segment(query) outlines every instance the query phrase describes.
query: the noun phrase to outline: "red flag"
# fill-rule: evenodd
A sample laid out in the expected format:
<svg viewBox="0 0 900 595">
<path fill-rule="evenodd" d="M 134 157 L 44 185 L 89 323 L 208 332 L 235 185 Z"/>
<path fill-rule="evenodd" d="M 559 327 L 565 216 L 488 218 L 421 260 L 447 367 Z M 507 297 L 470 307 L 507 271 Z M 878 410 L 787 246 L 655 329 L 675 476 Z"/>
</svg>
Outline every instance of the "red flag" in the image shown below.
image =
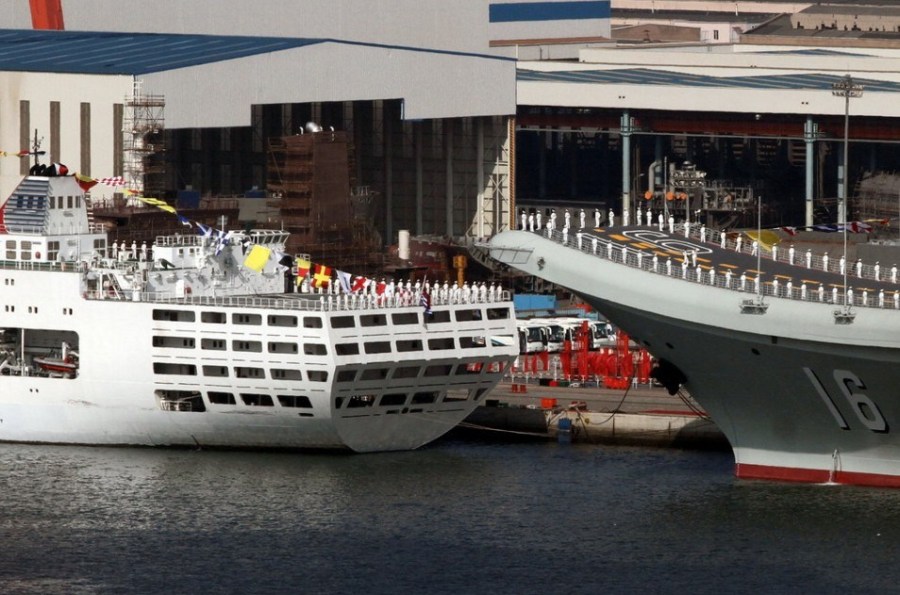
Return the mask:
<svg viewBox="0 0 900 595">
<path fill-rule="evenodd" d="M 797 231 L 795 227 L 789 226 L 784 226 L 786 227 L 781 227 L 781 230 L 787 233 L 792 236 L 796 235 Z"/>
<path fill-rule="evenodd" d="M 369 279 L 363 276 L 356 276 L 353 281 L 351 289 L 351 293 L 356 293 L 363 290 L 369 285 L 370 281 Z"/>
<path fill-rule="evenodd" d="M 78 184 L 84 192 L 88 191 L 99 182 L 97 180 L 79 173 L 75 173 L 75 178 Z"/>
<path fill-rule="evenodd" d="M 386 289 L 387 285 L 384 281 L 381 281 L 376 284 L 376 294 L 380 296 L 384 294 Z"/>
<path fill-rule="evenodd" d="M 315 264 L 314 267 L 314 271 L 311 280 L 311 285 L 315 288 L 323 288 L 328 286 L 331 282 L 332 270 L 331 268 L 323 265 Z"/>
</svg>

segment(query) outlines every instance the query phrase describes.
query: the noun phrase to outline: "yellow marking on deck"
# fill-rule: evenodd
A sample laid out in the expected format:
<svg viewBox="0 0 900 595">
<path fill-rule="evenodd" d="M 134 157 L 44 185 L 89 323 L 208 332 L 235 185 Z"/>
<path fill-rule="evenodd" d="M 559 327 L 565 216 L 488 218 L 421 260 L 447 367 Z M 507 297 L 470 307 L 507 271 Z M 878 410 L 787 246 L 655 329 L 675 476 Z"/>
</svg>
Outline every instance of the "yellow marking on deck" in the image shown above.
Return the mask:
<svg viewBox="0 0 900 595">
<path fill-rule="evenodd" d="M 815 280 L 801 279 L 801 283 L 817 284 L 820 285 L 822 284 L 821 281 Z"/>
<path fill-rule="evenodd" d="M 793 277 L 779 274 L 775 274 L 773 278 L 777 278 L 791 280 L 792 278 Z"/>
<path fill-rule="evenodd" d="M 738 266 L 726 263 L 721 263 L 719 266 L 732 269 L 736 269 L 739 268 Z"/>
<path fill-rule="evenodd" d="M 643 249 L 650 249 L 654 248 L 655 245 L 650 243 L 644 242 L 634 242 L 632 245 L 635 247 Z"/>
<path fill-rule="evenodd" d="M 625 242 L 625 241 L 629 241 L 629 238 L 620 234 L 610 234 L 609 237 L 615 240 Z"/>
</svg>

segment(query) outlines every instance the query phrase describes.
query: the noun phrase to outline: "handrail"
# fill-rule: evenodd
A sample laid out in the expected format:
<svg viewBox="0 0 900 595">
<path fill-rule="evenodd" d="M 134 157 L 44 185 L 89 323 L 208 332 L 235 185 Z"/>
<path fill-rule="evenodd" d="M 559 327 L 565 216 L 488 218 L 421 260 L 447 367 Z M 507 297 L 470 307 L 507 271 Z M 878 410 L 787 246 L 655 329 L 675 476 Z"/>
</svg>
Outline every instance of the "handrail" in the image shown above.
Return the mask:
<svg viewBox="0 0 900 595">
<path fill-rule="evenodd" d="M 712 275 L 701 267 L 674 265 L 669 268 L 652 254 L 603 237 L 578 233 L 570 234 L 558 230 L 546 229 L 535 233 L 569 247 L 592 255 L 653 273 L 730 290 L 745 294 L 757 294 L 766 297 L 825 303 L 834 305 L 884 308 L 900 310 L 900 287 L 891 294 L 880 290 L 876 295 L 869 295 L 869 291 L 848 289 L 846 295 L 836 287 L 826 292 L 822 285 L 814 289 L 803 283 L 796 287 L 792 282 L 780 283 L 777 278 L 763 282 L 760 288 L 758 277 L 735 277 L 713 271 Z M 696 225 L 689 226 L 685 231 L 685 224 L 677 224 L 674 230 L 682 232 L 680 237 L 700 239 L 702 243 L 708 242 L 708 237 L 718 237 L 720 247 L 754 255 L 752 243 L 729 238 L 728 233 L 704 229 L 698 230 Z M 876 280 L 887 283 L 891 275 L 896 279 L 896 271 L 892 269 L 887 277 L 874 278 L 875 268 L 860 264 L 861 279 Z M 840 262 L 835 263 L 830 259 L 816 259 L 811 254 L 810 267 L 817 265 L 830 272 L 840 272 Z M 794 262 L 806 263 L 806 253 L 799 262 L 795 251 Z M 780 258 L 776 249 L 776 259 L 788 262 L 789 256 Z"/>
</svg>

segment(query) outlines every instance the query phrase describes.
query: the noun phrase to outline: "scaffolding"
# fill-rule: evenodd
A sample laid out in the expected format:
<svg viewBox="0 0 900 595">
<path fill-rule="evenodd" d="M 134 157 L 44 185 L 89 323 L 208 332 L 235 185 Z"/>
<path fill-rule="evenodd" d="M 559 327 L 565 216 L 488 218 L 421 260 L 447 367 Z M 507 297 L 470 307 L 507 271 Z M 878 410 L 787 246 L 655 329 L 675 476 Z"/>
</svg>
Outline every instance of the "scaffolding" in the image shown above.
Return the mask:
<svg viewBox="0 0 900 595">
<path fill-rule="evenodd" d="M 165 101 L 164 96 L 144 94 L 142 90 L 142 81 L 135 79 L 131 96 L 125 98 L 125 107 L 123 121 L 123 175 L 126 181 L 126 188 L 145 196 L 155 196 L 164 192 L 164 153 L 165 149 L 164 136 L 164 115 Z"/>
</svg>

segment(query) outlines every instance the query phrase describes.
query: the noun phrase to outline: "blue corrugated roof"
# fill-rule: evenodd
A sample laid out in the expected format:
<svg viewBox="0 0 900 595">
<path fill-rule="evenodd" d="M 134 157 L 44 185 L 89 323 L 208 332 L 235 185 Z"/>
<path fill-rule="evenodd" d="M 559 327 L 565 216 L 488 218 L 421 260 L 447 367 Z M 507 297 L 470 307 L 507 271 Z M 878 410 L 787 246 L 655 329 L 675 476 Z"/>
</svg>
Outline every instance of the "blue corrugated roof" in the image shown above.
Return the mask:
<svg viewBox="0 0 900 595">
<path fill-rule="evenodd" d="M 826 90 L 830 91 L 832 84 L 843 79 L 843 76 L 820 74 L 765 75 L 761 76 L 723 77 L 690 74 L 648 69 L 621 69 L 615 70 L 532 71 L 519 69 L 517 76 L 518 82 L 549 82 L 599 84 L 627 84 L 730 88 L 792 90 L 803 89 Z M 900 92 L 900 83 L 853 77 L 854 83 L 863 85 L 866 91 Z"/>
<path fill-rule="evenodd" d="M 212 35 L 25 30 L 0 29 L 0 70 L 69 73 L 139 75 L 300 47 L 322 42 L 326 39 L 228 36 Z"/>
</svg>

